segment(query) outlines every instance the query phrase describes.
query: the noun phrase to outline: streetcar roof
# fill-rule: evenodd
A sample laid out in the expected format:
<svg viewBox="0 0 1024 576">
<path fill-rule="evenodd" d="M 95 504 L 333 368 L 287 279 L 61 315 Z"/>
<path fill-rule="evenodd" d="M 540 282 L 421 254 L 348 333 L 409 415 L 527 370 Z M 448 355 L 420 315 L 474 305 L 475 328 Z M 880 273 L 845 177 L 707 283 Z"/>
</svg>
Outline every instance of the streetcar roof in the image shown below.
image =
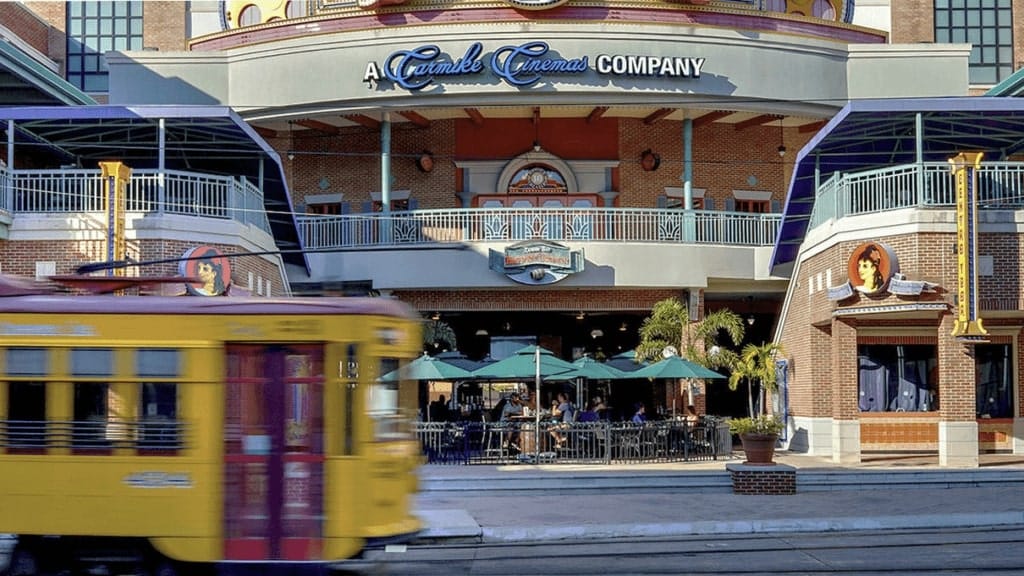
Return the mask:
<svg viewBox="0 0 1024 576">
<path fill-rule="evenodd" d="M 357 297 L 304 297 L 282 298 L 243 297 L 159 296 L 140 296 L 36 294 L 32 295 L 0 297 L 0 313 L 53 314 L 129 314 L 231 315 L 377 315 L 420 319 L 419 315 L 410 307 L 401 301 L 383 298 Z"/>
<path fill-rule="evenodd" d="M 0 313 L 71 314 L 216 314 L 231 315 L 262 314 L 350 314 L 394 316 L 420 319 L 414 310 L 400 301 L 383 298 L 357 297 L 297 297 L 291 298 L 235 297 L 165 296 L 74 295 L 58 293 L 54 286 L 24 278 L 0 274 Z"/>
</svg>

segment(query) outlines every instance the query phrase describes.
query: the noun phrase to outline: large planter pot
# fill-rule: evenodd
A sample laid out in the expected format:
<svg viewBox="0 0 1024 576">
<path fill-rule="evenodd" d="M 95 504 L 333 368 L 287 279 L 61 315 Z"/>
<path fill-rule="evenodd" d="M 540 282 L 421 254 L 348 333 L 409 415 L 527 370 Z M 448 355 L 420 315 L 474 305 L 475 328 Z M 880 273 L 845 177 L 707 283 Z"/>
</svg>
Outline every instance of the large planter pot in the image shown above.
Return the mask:
<svg viewBox="0 0 1024 576">
<path fill-rule="evenodd" d="M 773 461 L 775 446 L 778 439 L 778 434 L 756 434 L 747 433 L 739 435 L 746 458 L 746 464 L 759 465 L 771 465 L 775 463 Z"/>
</svg>

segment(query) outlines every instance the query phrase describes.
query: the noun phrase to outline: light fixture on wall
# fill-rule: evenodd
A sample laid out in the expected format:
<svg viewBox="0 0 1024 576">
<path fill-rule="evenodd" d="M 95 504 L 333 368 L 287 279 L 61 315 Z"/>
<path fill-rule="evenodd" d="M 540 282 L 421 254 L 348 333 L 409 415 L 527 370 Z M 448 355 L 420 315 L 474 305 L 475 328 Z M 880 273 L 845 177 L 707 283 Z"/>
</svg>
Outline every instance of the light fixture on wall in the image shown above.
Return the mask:
<svg viewBox="0 0 1024 576">
<path fill-rule="evenodd" d="M 475 333 L 476 336 L 484 337 L 489 335 L 488 331 L 486 329 L 480 328 L 482 329 L 478 329 Z"/>
<path fill-rule="evenodd" d="M 755 322 L 755 317 L 753 313 L 753 296 L 747 296 L 746 298 L 748 311 L 748 315 L 746 316 L 746 320 L 747 324 L 752 326 Z"/>
<path fill-rule="evenodd" d="M 752 326 L 755 322 L 755 318 L 753 314 L 749 314 L 746 319 L 747 324 Z"/>
<path fill-rule="evenodd" d="M 435 311 L 431 316 L 431 320 L 435 321 L 439 320 L 441 316 L 439 312 L 437 311 Z"/>
<path fill-rule="evenodd" d="M 289 151 L 287 155 L 287 157 L 289 161 L 293 161 L 295 159 L 295 155 L 293 152 Z"/>
<path fill-rule="evenodd" d="M 624 332 L 628 330 L 627 324 L 628 323 L 624 322 L 620 325 L 619 330 L 620 332 Z"/>
<path fill-rule="evenodd" d="M 641 152 L 640 162 L 642 169 L 647 172 L 652 172 L 657 170 L 660 166 L 661 160 L 660 155 L 654 152 L 649 148 Z"/>
<path fill-rule="evenodd" d="M 585 318 L 585 313 L 582 311 L 580 311 L 576 316 L 576 320 L 584 320 Z"/>
<path fill-rule="evenodd" d="M 596 339 L 604 336 L 603 330 L 602 330 L 598 328 L 594 328 L 590 333 L 590 335 L 592 339 Z"/>
<path fill-rule="evenodd" d="M 777 149 L 778 155 L 783 158 L 787 153 L 787 149 L 784 143 L 784 138 L 783 117 L 780 115 L 779 120 L 780 144 Z"/>
</svg>

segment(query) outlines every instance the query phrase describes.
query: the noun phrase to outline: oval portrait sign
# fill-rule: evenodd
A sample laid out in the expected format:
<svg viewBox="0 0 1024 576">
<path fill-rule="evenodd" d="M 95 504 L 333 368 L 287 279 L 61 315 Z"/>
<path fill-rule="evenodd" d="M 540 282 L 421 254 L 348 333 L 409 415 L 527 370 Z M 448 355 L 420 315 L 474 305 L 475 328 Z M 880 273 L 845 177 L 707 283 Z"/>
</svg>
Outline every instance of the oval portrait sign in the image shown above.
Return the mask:
<svg viewBox="0 0 1024 576">
<path fill-rule="evenodd" d="M 198 283 L 186 283 L 186 290 L 190 295 L 211 296 L 225 295 L 231 280 L 231 270 L 229 262 L 217 248 L 206 246 L 198 246 L 190 249 L 185 252 L 179 265 L 179 273 L 183 276 L 200 279 Z"/>
<path fill-rule="evenodd" d="M 876 242 L 866 242 L 856 247 L 850 257 L 848 264 L 848 276 L 852 287 L 859 292 L 866 294 L 876 294 L 881 292 L 885 289 L 893 275 L 899 271 L 898 261 L 893 251 L 884 244 Z"/>
</svg>

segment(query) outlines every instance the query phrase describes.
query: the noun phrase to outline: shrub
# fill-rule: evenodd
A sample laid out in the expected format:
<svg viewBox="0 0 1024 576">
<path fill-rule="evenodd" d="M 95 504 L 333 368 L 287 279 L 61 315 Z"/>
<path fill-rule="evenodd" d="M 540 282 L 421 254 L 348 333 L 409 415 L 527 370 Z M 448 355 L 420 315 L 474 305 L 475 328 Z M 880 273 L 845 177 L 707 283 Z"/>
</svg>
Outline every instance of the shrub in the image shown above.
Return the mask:
<svg viewBox="0 0 1024 576">
<path fill-rule="evenodd" d="M 729 422 L 730 431 L 735 434 L 780 434 L 784 426 L 781 420 L 776 415 L 760 415 L 756 417 L 748 417 L 732 419 Z"/>
</svg>

